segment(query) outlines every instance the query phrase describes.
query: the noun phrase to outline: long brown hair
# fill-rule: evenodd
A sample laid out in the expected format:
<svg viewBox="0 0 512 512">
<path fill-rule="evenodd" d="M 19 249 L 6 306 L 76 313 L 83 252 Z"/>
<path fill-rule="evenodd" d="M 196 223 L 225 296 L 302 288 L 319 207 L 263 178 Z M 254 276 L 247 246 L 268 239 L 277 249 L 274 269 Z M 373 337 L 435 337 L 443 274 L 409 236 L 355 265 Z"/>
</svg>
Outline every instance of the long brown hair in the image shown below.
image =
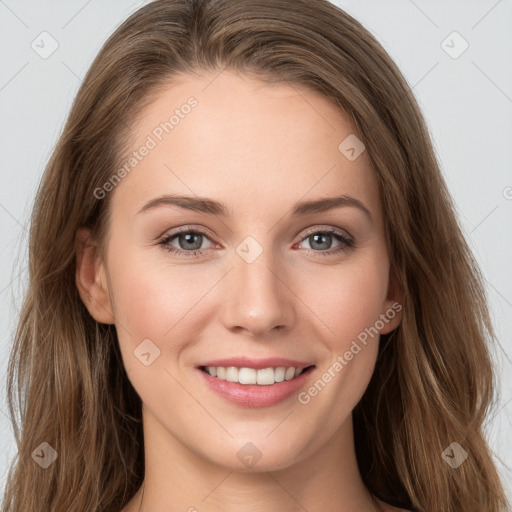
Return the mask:
<svg viewBox="0 0 512 512">
<path fill-rule="evenodd" d="M 75 282 L 76 255 L 75 234 L 80 225 L 92 228 L 100 244 L 106 239 L 109 195 L 99 200 L 94 191 L 105 184 L 119 166 L 130 137 L 130 125 L 158 89 L 180 74 L 228 69 L 257 76 L 262 80 L 304 85 L 330 99 L 350 116 L 366 147 L 382 196 L 392 272 L 404 290 L 402 323 L 393 333 L 381 337 L 378 361 L 370 385 L 353 413 L 357 459 L 363 479 L 370 491 L 388 503 L 425 512 L 499 512 L 508 504 L 482 429 L 496 390 L 489 345 L 494 339 L 480 272 L 460 229 L 421 112 L 403 76 L 375 38 L 347 13 L 325 0 L 155 0 L 137 11 L 107 40 L 88 71 L 46 169 L 35 200 L 29 239 L 29 279 L 8 368 L 8 397 L 18 452 L 10 468 L 2 511 L 9 512 L 119 511 L 137 491 L 144 477 L 144 450 L 141 420 L 141 402 L 123 367 L 114 326 L 96 323 L 82 303 Z M 469 456 L 456 470 L 441 455 L 455 441 Z M 59 456 L 46 470 L 35 462 L 36 450 L 48 449 L 47 442 Z"/>
</svg>

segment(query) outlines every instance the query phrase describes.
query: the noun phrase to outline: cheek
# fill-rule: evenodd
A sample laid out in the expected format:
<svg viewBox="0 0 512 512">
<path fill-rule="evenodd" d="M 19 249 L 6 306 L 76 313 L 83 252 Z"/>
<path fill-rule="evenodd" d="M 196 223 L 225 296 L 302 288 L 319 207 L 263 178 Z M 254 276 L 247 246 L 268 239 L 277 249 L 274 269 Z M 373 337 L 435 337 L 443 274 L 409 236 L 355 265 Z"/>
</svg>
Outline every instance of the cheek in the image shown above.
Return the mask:
<svg viewBox="0 0 512 512">
<path fill-rule="evenodd" d="M 308 293 L 308 306 L 321 320 L 322 332 L 327 333 L 321 339 L 325 355 L 319 368 L 317 378 L 308 389 L 304 389 L 299 402 L 320 418 L 327 428 L 335 429 L 341 424 L 363 395 L 373 374 L 378 352 L 379 340 L 378 323 L 387 293 L 387 282 L 388 269 L 385 258 L 371 257 L 365 260 L 361 258 L 356 264 L 337 267 L 337 271 L 323 275 L 316 273 L 316 280 L 311 275 L 310 285 L 301 288 L 303 294 Z"/>
<path fill-rule="evenodd" d="M 375 325 L 383 309 L 383 305 L 387 295 L 388 271 L 385 258 L 380 259 L 377 255 L 369 254 L 367 258 L 361 258 L 350 264 L 327 268 L 321 271 L 317 269 L 308 276 L 304 276 L 300 289 L 297 293 L 304 301 L 310 311 L 310 318 L 317 317 L 319 325 L 326 334 L 323 342 L 328 344 L 331 350 L 338 352 L 347 350 L 353 340 L 363 338 L 368 329 Z M 379 336 L 374 336 L 377 341 Z"/>
<path fill-rule="evenodd" d="M 209 291 L 218 279 L 214 273 L 220 271 L 206 265 L 183 266 L 179 264 L 173 265 L 165 261 L 165 251 L 162 250 L 163 255 L 158 258 L 150 258 L 140 254 L 125 254 L 120 265 L 110 265 L 110 277 L 114 298 L 114 309 L 118 334 L 123 354 L 127 356 L 145 339 L 149 339 L 156 345 L 163 356 L 178 352 L 193 339 L 197 339 L 192 330 L 200 331 L 203 324 L 201 320 Z M 126 357 L 125 363 L 129 364 L 130 358 Z"/>
</svg>

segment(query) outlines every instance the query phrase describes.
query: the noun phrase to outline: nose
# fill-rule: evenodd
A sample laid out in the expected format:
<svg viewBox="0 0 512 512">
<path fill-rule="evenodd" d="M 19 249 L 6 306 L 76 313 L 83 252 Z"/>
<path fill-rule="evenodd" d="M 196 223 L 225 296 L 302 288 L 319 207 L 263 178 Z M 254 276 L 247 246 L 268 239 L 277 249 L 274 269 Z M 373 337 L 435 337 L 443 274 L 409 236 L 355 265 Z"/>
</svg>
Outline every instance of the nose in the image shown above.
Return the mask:
<svg viewBox="0 0 512 512">
<path fill-rule="evenodd" d="M 246 331 L 255 337 L 267 336 L 274 331 L 282 331 L 291 328 L 296 317 L 295 304 L 295 295 L 289 283 L 288 273 L 279 264 L 279 269 L 270 249 L 264 249 L 254 261 L 235 252 L 232 261 L 232 269 L 223 281 L 222 296 L 224 300 L 222 306 L 221 319 L 225 327 L 232 331 Z"/>
</svg>

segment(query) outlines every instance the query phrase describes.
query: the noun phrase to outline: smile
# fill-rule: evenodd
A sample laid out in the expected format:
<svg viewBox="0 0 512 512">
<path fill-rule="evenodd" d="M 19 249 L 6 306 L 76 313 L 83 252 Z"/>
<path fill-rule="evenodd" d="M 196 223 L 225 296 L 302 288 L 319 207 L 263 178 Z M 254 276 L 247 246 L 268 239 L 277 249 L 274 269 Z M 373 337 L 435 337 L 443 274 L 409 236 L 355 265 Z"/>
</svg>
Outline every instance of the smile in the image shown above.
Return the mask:
<svg viewBox="0 0 512 512">
<path fill-rule="evenodd" d="M 226 359 L 204 362 L 196 368 L 197 373 L 206 388 L 222 399 L 238 407 L 247 408 L 262 408 L 276 406 L 281 403 L 289 403 L 289 399 L 307 385 L 310 377 L 317 365 L 285 358 L 252 359 L 245 357 L 233 357 Z"/>
<path fill-rule="evenodd" d="M 255 385 L 266 386 L 292 380 L 299 376 L 311 366 L 305 368 L 293 367 L 271 367 L 259 369 L 244 367 L 240 367 L 230 366 L 226 367 L 220 366 L 209 366 L 200 368 L 211 376 L 224 381 L 246 385 Z"/>
</svg>

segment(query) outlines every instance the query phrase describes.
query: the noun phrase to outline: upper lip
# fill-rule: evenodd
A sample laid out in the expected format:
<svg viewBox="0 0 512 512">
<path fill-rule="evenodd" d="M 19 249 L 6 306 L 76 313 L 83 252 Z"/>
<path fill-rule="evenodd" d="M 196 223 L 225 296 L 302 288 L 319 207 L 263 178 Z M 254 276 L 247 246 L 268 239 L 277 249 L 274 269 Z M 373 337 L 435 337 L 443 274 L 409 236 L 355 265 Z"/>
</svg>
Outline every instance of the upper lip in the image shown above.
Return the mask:
<svg viewBox="0 0 512 512">
<path fill-rule="evenodd" d="M 241 356 L 239 357 L 235 357 L 212 360 L 199 364 L 198 367 L 236 367 L 241 368 L 243 367 L 257 369 L 284 367 L 305 368 L 314 364 L 310 362 L 303 362 L 286 358 L 276 357 L 272 357 L 257 359 Z"/>
</svg>

